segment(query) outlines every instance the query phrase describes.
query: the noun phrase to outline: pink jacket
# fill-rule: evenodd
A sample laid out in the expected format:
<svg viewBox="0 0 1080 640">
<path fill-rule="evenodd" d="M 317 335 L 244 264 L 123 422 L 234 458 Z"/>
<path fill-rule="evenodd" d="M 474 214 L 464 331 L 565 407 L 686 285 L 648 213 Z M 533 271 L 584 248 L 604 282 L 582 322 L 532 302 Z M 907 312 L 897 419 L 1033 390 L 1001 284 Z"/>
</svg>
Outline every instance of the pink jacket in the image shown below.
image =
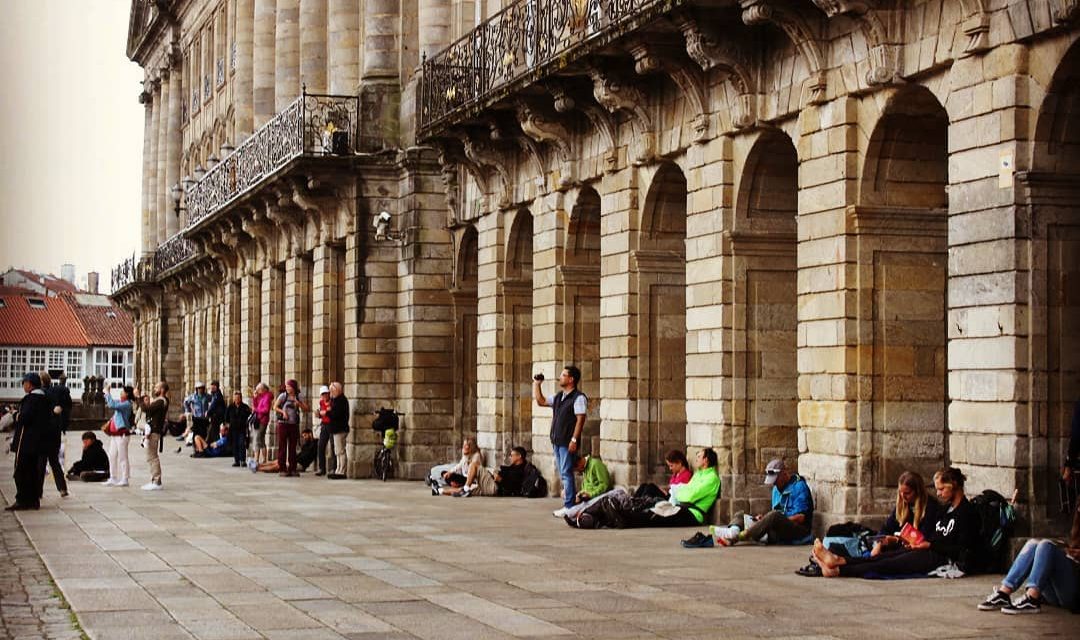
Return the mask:
<svg viewBox="0 0 1080 640">
<path fill-rule="evenodd" d="M 253 411 L 256 415 L 261 426 L 268 426 L 273 398 L 273 394 L 268 391 L 266 391 L 254 397 L 253 404 Z"/>
</svg>

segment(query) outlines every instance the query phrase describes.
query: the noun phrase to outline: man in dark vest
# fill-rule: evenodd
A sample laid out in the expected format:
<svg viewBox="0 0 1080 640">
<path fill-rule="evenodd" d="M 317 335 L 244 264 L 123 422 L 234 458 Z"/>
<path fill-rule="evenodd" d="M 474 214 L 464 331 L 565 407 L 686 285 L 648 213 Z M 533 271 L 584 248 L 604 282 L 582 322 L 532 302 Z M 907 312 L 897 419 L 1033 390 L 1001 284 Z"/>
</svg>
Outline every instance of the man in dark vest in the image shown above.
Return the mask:
<svg viewBox="0 0 1080 640">
<path fill-rule="evenodd" d="M 557 517 L 562 517 L 568 508 L 573 507 L 576 492 L 575 487 L 574 466 L 579 443 L 587 412 L 587 397 L 577 388 L 582 374 L 576 366 L 569 365 L 560 373 L 559 386 L 562 390 L 549 399 L 544 397 L 541 387 L 544 378 L 541 374 L 534 378 L 533 393 L 538 406 L 550 406 L 553 411 L 550 435 L 557 469 L 562 481 L 563 507 L 552 512 Z"/>
</svg>

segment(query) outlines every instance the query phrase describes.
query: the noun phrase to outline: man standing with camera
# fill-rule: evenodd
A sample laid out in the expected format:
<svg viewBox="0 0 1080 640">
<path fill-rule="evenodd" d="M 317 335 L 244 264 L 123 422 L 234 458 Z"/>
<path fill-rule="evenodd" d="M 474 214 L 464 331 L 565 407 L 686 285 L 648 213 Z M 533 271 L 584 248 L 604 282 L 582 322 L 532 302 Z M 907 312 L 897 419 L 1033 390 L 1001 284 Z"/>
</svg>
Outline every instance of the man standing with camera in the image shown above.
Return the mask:
<svg viewBox="0 0 1080 640">
<path fill-rule="evenodd" d="M 562 517 L 568 508 L 573 506 L 576 493 L 575 489 L 574 466 L 579 443 L 587 412 L 587 397 L 578 388 L 581 376 L 580 368 L 569 364 L 560 374 L 559 383 L 560 391 L 549 400 L 543 394 L 541 386 L 545 376 L 541 373 L 534 376 L 533 394 L 538 406 L 548 406 L 552 408 L 553 414 L 550 434 L 557 469 L 562 480 L 563 507 L 554 511 L 553 516 Z"/>
</svg>

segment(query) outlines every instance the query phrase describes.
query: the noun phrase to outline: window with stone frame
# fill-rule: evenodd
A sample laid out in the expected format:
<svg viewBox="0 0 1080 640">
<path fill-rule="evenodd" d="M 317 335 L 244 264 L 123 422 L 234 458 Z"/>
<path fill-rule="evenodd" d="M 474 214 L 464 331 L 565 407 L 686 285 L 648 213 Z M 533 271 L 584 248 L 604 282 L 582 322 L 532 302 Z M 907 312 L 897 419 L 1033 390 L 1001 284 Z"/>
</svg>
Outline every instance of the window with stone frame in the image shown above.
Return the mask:
<svg viewBox="0 0 1080 640">
<path fill-rule="evenodd" d="M 47 350 L 43 349 L 31 349 L 29 353 L 29 360 L 28 371 L 39 372 L 45 369 L 47 362 Z"/>
<path fill-rule="evenodd" d="M 14 387 L 9 368 L 9 363 L 10 359 L 9 354 L 9 350 L 5 348 L 0 348 L 0 388 L 5 389 Z"/>
</svg>

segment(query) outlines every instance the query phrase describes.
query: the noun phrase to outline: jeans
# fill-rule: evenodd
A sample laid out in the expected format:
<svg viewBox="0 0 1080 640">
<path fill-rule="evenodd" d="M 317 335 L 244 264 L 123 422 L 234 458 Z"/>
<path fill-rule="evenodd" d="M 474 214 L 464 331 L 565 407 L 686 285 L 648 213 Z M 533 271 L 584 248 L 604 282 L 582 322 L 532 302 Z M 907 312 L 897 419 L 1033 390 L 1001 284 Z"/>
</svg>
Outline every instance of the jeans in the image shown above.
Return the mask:
<svg viewBox="0 0 1080 640">
<path fill-rule="evenodd" d="M 787 544 L 807 536 L 809 532 L 809 526 L 796 524 L 790 520 L 780 511 L 774 510 L 765 514 L 746 530 L 746 537 L 758 541 L 768 534 L 768 544 Z M 731 524 L 741 528 L 743 524 L 743 515 L 740 511 L 732 519 Z"/>
<path fill-rule="evenodd" d="M 332 449 L 334 445 L 331 433 L 327 424 L 321 425 L 318 441 L 318 450 L 317 461 L 318 471 L 326 474 L 328 465 L 328 447 Z M 333 474 L 336 468 L 335 458 L 330 457 L 329 472 Z"/>
<path fill-rule="evenodd" d="M 575 455 L 570 452 L 568 447 L 553 445 L 556 468 L 560 476 L 562 483 L 564 508 L 570 509 L 574 504 L 574 500 L 576 493 L 574 470 L 574 465 Z"/>
<path fill-rule="evenodd" d="M 63 469 L 59 461 L 59 446 L 51 450 L 48 454 L 40 456 L 40 475 L 42 478 L 42 491 L 46 467 L 50 467 L 53 476 L 54 482 L 58 492 L 63 493 L 67 491 L 67 486 Z"/>
<path fill-rule="evenodd" d="M 1026 577 L 1026 587 L 1038 589 L 1041 597 L 1049 604 L 1057 606 L 1069 606 L 1074 600 L 1078 587 L 1073 568 L 1073 561 L 1069 559 L 1062 548 L 1049 540 L 1040 540 L 1032 539 L 1027 542 L 1014 561 L 1002 584 L 1015 591 Z"/>
</svg>

